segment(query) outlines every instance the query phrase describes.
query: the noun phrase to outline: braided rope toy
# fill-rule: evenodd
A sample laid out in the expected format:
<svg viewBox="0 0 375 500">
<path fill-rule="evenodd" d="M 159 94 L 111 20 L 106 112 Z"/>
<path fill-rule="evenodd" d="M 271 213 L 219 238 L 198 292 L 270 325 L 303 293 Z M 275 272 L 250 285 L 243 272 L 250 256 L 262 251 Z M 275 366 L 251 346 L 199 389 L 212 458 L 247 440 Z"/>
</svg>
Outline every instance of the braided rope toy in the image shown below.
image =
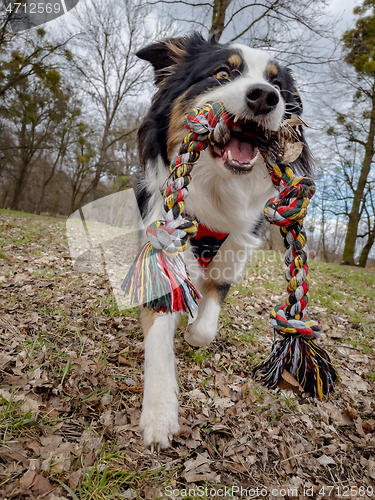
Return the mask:
<svg viewBox="0 0 375 500">
<path fill-rule="evenodd" d="M 268 388 L 275 389 L 278 385 L 284 369 L 290 373 L 310 396 L 321 398 L 333 390 L 335 382 L 339 377 L 326 352 L 314 341 L 320 337 L 321 329 L 318 323 L 307 318 L 304 312 L 309 300 L 309 288 L 307 254 L 304 249 L 306 242 L 306 234 L 302 224 L 307 212 L 307 207 L 315 191 L 315 185 L 311 178 L 303 177 L 295 177 L 291 168 L 287 165 L 283 165 L 283 149 L 279 143 L 279 136 L 274 133 L 267 150 L 262 144 L 259 149 L 270 171 L 273 184 L 281 189 L 278 195 L 270 199 L 264 207 L 265 218 L 272 224 L 279 226 L 284 240 L 286 269 L 285 273 L 288 295 L 285 302 L 275 307 L 270 314 L 271 324 L 274 330 L 274 337 L 278 332 L 283 338 L 274 342 L 271 354 L 253 370 L 254 376 Z"/>
<path fill-rule="evenodd" d="M 254 369 L 253 374 L 268 388 L 276 389 L 284 370 L 288 371 L 311 396 L 321 397 L 331 391 L 338 376 L 327 353 L 315 343 L 314 339 L 319 337 L 321 329 L 318 323 L 308 319 L 303 312 L 308 302 L 308 278 L 307 255 L 304 250 L 306 235 L 302 225 L 310 199 L 316 190 L 312 179 L 304 177 L 295 178 L 292 169 L 287 165 L 283 165 L 285 147 L 292 142 L 298 143 L 298 136 L 291 125 L 292 120 L 287 120 L 280 131 L 271 133 L 257 130 L 256 137 L 257 146 L 271 175 L 272 183 L 282 191 L 267 202 L 264 211 L 266 219 L 271 223 L 280 226 L 286 250 L 285 262 L 288 267 L 285 276 L 288 282 L 288 296 L 285 303 L 274 308 L 271 314 L 271 323 L 275 333 L 283 335 L 282 339 L 275 342 L 271 353 L 266 360 Z M 146 230 L 148 241 L 139 253 L 123 282 L 121 287 L 133 305 L 143 304 L 157 312 L 163 313 L 181 311 L 192 313 L 201 295 L 191 282 L 181 255 L 187 247 L 187 238 L 196 236 L 198 226 L 197 221 L 183 215 L 187 187 L 191 180 L 191 172 L 202 151 L 210 144 L 225 144 L 230 138 L 231 130 L 241 126 L 226 113 L 222 103 L 206 103 L 201 109 L 194 109 L 185 115 L 185 125 L 189 131 L 181 146 L 176 160 L 171 163 L 169 176 L 164 191 L 163 219 L 152 223 Z"/>
<path fill-rule="evenodd" d="M 192 316 L 192 311 L 198 307 L 197 300 L 202 297 L 192 283 L 188 275 L 185 264 L 180 254 L 187 248 L 187 238 L 196 236 L 198 226 L 197 220 L 182 216 L 184 210 L 184 199 L 187 194 L 187 187 L 191 180 L 191 172 L 202 151 L 207 147 L 209 142 L 226 142 L 230 135 L 230 126 L 234 123 L 226 113 L 221 103 L 205 104 L 201 109 L 194 109 L 185 116 L 185 124 L 190 132 L 185 138 L 180 148 L 178 157 L 170 164 L 170 173 L 166 182 L 167 186 L 163 192 L 164 203 L 163 208 L 163 219 L 152 223 L 146 230 L 148 242 L 140 251 L 123 282 L 121 288 L 130 299 L 132 305 L 143 304 L 157 312 L 170 313 L 178 311 L 189 312 Z"/>
</svg>

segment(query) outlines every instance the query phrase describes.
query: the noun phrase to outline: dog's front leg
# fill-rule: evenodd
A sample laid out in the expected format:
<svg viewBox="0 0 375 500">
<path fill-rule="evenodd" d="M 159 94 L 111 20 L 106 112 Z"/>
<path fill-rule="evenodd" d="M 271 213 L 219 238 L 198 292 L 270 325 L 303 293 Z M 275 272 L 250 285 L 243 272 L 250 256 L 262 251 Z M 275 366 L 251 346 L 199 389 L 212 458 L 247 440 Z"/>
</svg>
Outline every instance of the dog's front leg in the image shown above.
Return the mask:
<svg viewBox="0 0 375 500">
<path fill-rule="evenodd" d="M 184 335 L 185 340 L 192 346 L 199 347 L 207 345 L 215 338 L 217 331 L 217 325 L 220 313 L 221 307 L 230 288 L 230 283 L 216 284 L 214 282 L 206 281 L 201 284 L 200 290 L 203 296 L 199 303 L 199 308 L 197 318 L 189 325 L 187 330 Z"/>
<path fill-rule="evenodd" d="M 174 341 L 174 335 L 178 314 L 171 314 L 159 315 L 144 308 L 141 315 L 141 321 L 145 337 L 145 362 L 143 408 L 140 423 L 140 427 L 143 433 L 145 447 L 155 444 L 161 448 L 168 448 L 173 435 L 177 434 L 179 430 L 178 417 L 178 401 L 177 397 L 178 389 L 175 370 Z"/>
</svg>

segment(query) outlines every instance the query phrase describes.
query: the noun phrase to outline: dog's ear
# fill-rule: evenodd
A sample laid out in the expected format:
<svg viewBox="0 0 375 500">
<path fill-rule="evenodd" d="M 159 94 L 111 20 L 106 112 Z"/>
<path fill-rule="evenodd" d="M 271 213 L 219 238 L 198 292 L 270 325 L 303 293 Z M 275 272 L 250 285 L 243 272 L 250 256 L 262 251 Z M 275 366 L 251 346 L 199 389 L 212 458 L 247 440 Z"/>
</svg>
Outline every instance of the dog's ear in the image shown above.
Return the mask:
<svg viewBox="0 0 375 500">
<path fill-rule="evenodd" d="M 183 62 L 186 52 L 186 47 L 190 41 L 190 37 L 182 37 L 180 38 L 172 38 L 152 44 L 142 49 L 136 53 L 136 56 L 143 60 L 150 62 L 155 70 L 155 82 L 158 86 L 164 77 L 171 73 L 173 67 L 177 64 Z"/>
<path fill-rule="evenodd" d="M 183 60 L 185 43 L 184 44 L 185 38 L 179 39 L 170 39 L 152 44 L 142 49 L 136 53 L 136 56 L 143 60 L 150 62 L 156 71 L 166 68 Z"/>
</svg>

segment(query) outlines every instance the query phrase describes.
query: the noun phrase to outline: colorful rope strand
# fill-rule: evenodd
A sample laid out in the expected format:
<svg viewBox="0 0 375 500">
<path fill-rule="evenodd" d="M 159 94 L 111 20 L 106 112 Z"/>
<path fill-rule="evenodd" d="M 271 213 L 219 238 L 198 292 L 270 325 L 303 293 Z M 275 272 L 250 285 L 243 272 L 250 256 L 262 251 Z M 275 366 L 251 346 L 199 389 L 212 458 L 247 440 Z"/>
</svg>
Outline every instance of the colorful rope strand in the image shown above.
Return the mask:
<svg viewBox="0 0 375 500">
<path fill-rule="evenodd" d="M 318 323 L 307 318 L 304 312 L 309 300 L 309 288 L 307 254 L 304 249 L 306 242 L 306 234 L 303 227 L 303 220 L 306 215 L 309 201 L 315 192 L 315 185 L 311 178 L 303 177 L 295 177 L 291 167 L 282 164 L 283 151 L 278 142 L 279 134 L 274 134 L 268 145 L 262 144 L 259 148 L 269 170 L 274 184 L 280 190 L 279 194 L 268 201 L 264 209 L 265 218 L 272 224 L 279 225 L 286 251 L 285 260 L 287 267 L 285 277 L 288 282 L 287 289 L 289 295 L 284 303 L 277 306 L 272 310 L 270 317 L 274 332 L 283 335 L 283 339 L 275 341 L 271 353 L 266 360 L 253 370 L 254 376 L 267 387 L 273 389 L 277 387 L 284 370 L 288 371 L 311 396 L 321 398 L 333 390 L 334 383 L 339 377 L 326 352 L 316 344 L 315 339 L 320 337 L 321 329 Z"/>
</svg>

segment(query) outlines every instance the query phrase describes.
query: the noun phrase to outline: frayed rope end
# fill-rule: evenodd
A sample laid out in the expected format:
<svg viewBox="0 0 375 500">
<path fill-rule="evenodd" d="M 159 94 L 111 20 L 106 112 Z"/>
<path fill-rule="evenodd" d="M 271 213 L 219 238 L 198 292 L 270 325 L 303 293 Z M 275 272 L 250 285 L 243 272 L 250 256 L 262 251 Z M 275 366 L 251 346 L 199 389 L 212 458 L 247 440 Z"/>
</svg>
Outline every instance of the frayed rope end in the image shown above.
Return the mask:
<svg viewBox="0 0 375 500">
<path fill-rule="evenodd" d="M 179 254 L 172 258 L 168 257 L 162 250 L 157 250 L 148 242 L 143 246 L 132 265 L 122 283 L 121 288 L 125 296 L 129 297 L 131 306 L 143 305 L 159 313 L 188 312 L 193 316 L 193 311 L 198 307 L 197 300 L 201 298 L 199 293 L 192 283 L 186 269 L 185 263 Z"/>
<path fill-rule="evenodd" d="M 276 389 L 281 381 L 284 370 L 290 373 L 311 397 L 317 397 L 321 399 L 330 392 L 334 391 L 334 383 L 339 380 L 339 376 L 326 351 L 317 345 L 314 339 L 310 339 L 299 336 L 284 335 L 281 339 L 275 342 L 271 353 L 267 358 L 253 370 L 253 375 L 256 381 L 260 382 L 269 389 Z"/>
</svg>

